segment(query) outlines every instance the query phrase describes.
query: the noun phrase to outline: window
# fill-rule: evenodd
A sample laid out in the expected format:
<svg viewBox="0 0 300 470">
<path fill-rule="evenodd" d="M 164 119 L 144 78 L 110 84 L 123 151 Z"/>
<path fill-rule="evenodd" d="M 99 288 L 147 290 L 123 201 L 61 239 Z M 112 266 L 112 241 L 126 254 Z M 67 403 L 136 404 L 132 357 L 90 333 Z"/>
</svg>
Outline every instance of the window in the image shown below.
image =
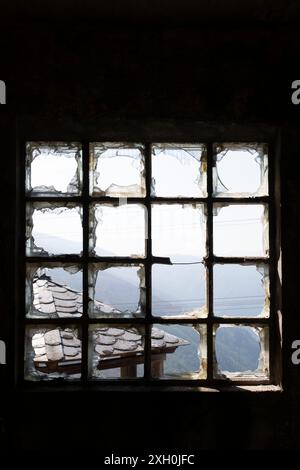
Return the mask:
<svg viewBox="0 0 300 470">
<path fill-rule="evenodd" d="M 24 333 L 25 381 L 125 382 L 137 383 L 209 385 L 232 382 L 236 385 L 274 383 L 273 364 L 277 346 L 274 331 L 274 297 L 273 182 L 268 168 L 269 154 L 268 145 L 263 143 L 217 143 L 26 142 L 26 279 Z"/>
</svg>

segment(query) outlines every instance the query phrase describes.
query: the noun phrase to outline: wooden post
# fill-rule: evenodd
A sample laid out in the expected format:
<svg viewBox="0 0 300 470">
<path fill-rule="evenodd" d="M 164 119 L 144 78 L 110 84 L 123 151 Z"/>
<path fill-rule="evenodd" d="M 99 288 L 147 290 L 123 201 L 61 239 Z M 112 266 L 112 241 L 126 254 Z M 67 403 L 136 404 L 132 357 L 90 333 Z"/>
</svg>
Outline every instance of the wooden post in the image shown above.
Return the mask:
<svg viewBox="0 0 300 470">
<path fill-rule="evenodd" d="M 162 377 L 164 372 L 164 366 L 163 368 L 164 359 L 160 358 L 162 357 L 160 356 L 161 357 L 155 360 L 152 359 L 151 366 L 152 377 L 157 378 Z"/>
<path fill-rule="evenodd" d="M 137 377 L 137 365 L 135 364 L 129 364 L 131 365 L 122 366 L 121 369 L 121 378 L 133 378 Z"/>
</svg>

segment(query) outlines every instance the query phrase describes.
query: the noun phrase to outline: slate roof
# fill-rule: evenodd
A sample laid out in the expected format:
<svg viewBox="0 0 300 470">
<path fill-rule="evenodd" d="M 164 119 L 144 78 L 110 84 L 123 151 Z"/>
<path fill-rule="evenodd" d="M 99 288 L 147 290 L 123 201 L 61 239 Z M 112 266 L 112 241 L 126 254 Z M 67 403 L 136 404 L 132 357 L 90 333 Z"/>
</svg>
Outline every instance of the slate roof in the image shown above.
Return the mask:
<svg viewBox="0 0 300 470">
<path fill-rule="evenodd" d="M 33 278 L 33 304 L 34 308 L 37 312 L 33 311 L 30 316 L 39 316 L 43 315 L 49 318 L 74 318 L 82 316 L 82 293 L 74 291 L 67 286 L 53 282 L 49 276 L 43 275 L 42 276 Z M 99 312 L 106 314 L 115 314 L 120 316 L 121 312 L 111 306 L 95 300 L 95 306 Z"/>
<path fill-rule="evenodd" d="M 37 333 L 32 336 L 32 345 L 35 354 L 34 358 L 34 362 L 41 362 L 46 363 L 50 362 L 61 363 L 70 363 L 71 360 L 74 365 L 74 361 L 80 362 L 81 358 L 81 343 L 74 331 L 70 328 L 61 329 L 57 328 L 43 333 Z"/>
<path fill-rule="evenodd" d="M 79 365 L 81 361 L 81 341 L 78 337 L 76 330 L 71 328 L 57 327 L 53 329 L 41 330 L 34 334 L 31 341 L 34 352 L 34 362 L 37 367 L 55 366 Z M 82 316 L 82 294 L 73 290 L 66 286 L 53 282 L 49 276 L 43 275 L 33 279 L 34 306 L 37 311 L 48 317 L 69 318 L 75 318 Z M 117 326 L 103 325 L 94 328 L 92 332 L 93 348 L 96 357 L 102 360 L 139 355 L 143 354 L 142 334 L 137 327 L 129 326 Z M 178 346 L 189 344 L 186 340 L 179 338 L 156 327 L 152 327 L 151 339 L 152 347 L 152 352 L 157 353 L 161 352 L 166 353 L 173 352 Z M 101 302 L 97 302 L 97 307 L 106 313 L 122 313 L 112 307 Z"/>
<path fill-rule="evenodd" d="M 73 365 L 81 362 L 81 342 L 75 330 L 70 328 L 60 328 L 56 328 L 42 333 L 35 333 L 32 338 L 32 346 L 34 350 L 34 362 L 48 364 L 55 363 L 59 366 Z M 127 357 L 143 353 L 142 336 L 136 327 L 111 326 L 106 326 L 94 329 L 92 334 L 93 338 L 93 347 L 94 351 L 100 360 L 115 358 Z M 153 326 L 151 338 L 153 352 L 172 352 L 179 346 L 189 344 L 187 341 L 177 337 Z"/>
</svg>

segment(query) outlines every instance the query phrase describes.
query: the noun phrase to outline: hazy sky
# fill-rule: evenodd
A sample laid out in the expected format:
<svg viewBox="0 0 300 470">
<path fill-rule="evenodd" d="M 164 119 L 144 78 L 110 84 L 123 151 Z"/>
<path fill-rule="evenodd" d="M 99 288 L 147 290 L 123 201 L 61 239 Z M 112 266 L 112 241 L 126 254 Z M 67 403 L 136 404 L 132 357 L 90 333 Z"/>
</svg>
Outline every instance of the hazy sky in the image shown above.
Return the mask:
<svg viewBox="0 0 300 470">
<path fill-rule="evenodd" d="M 191 255 L 202 257 L 204 253 L 205 229 L 202 207 L 183 206 L 155 205 L 153 209 L 152 223 L 153 253 L 158 256 Z M 263 206 L 237 206 L 223 207 L 214 219 L 214 242 L 215 254 L 223 256 L 259 256 L 264 254 L 262 241 L 263 237 L 261 220 Z M 127 256 L 132 254 L 144 255 L 145 209 L 140 205 L 116 207 L 104 206 L 96 211 L 96 217 L 103 220 L 97 226 L 97 253 L 101 255 L 101 250 L 110 251 L 119 256 Z M 199 186 L 199 159 L 189 154 L 182 150 L 169 151 L 157 151 L 153 159 L 153 176 L 155 180 L 156 195 L 198 197 L 202 195 Z M 217 165 L 219 176 L 222 182 L 230 191 L 254 192 L 260 186 L 260 168 L 253 155 L 246 151 L 229 151 Z M 50 237 L 58 237 L 74 243 L 82 244 L 82 230 L 80 217 L 77 209 L 70 209 L 59 215 L 56 213 L 35 211 L 33 218 L 34 225 L 33 234 L 36 245 L 46 248 Z M 106 157 L 99 160 L 97 168 L 101 175 L 97 183 L 104 190 L 113 183 L 121 185 L 134 184 L 144 184 L 140 174 L 141 158 L 137 149 L 127 150 L 112 159 L 111 152 L 106 153 Z M 65 191 L 76 170 L 76 158 L 42 154 L 33 161 L 31 171 L 32 187 L 43 185 L 53 185 L 57 190 Z M 53 250 L 53 240 L 49 241 Z"/>
</svg>

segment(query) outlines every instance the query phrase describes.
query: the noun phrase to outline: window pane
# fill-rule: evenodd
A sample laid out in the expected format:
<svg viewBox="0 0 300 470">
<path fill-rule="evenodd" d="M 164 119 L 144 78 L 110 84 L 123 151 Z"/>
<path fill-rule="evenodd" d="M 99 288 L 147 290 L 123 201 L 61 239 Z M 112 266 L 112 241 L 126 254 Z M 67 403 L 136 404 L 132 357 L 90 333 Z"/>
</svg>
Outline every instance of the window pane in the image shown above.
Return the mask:
<svg viewBox="0 0 300 470">
<path fill-rule="evenodd" d="M 144 145 L 139 144 L 109 143 L 94 143 L 90 145 L 91 153 L 91 195 L 98 195 L 116 197 L 144 197 L 146 192 L 145 185 L 144 149 Z"/>
<path fill-rule="evenodd" d="M 89 313 L 90 317 L 103 318 L 112 318 L 141 317 L 145 315 L 145 300 L 146 298 L 144 265 L 116 265 L 105 263 L 96 263 L 89 266 L 89 297 L 91 300 L 89 306 Z"/>
<path fill-rule="evenodd" d="M 218 256 L 239 256 L 243 257 L 247 256 L 260 257 L 265 257 L 268 253 L 268 222 L 267 207 L 263 205 L 222 205 L 214 204 L 213 232 L 214 254 Z"/>
<path fill-rule="evenodd" d="M 89 377 L 93 379 L 132 379 L 144 376 L 144 326 L 139 326 L 111 324 L 107 325 L 106 324 L 90 325 L 89 332 Z"/>
<path fill-rule="evenodd" d="M 263 196 L 268 194 L 268 167 L 267 146 L 263 144 L 217 144 L 214 149 L 215 153 L 214 156 L 215 164 L 213 171 L 214 195 L 219 197 L 226 196 L 238 197 L 257 196 Z"/>
<path fill-rule="evenodd" d="M 82 316 L 82 271 L 78 265 L 67 265 L 59 263 L 45 264 L 28 264 L 27 265 L 26 290 L 26 316 L 33 318 L 73 318 Z"/>
<path fill-rule="evenodd" d="M 155 256 L 166 257 L 170 257 L 173 262 L 197 262 L 201 261 L 205 255 L 205 236 L 206 230 L 204 212 L 204 206 L 199 204 L 152 204 L 152 251 Z"/>
<path fill-rule="evenodd" d="M 27 204 L 26 222 L 27 256 L 42 256 L 72 254 L 80 254 L 82 250 L 82 233 L 81 214 L 82 208 L 72 203 L 64 204 L 60 203 L 36 202 Z"/>
<path fill-rule="evenodd" d="M 207 195 L 206 182 L 206 171 L 207 167 L 206 158 L 206 149 L 204 145 L 200 144 L 154 144 L 152 148 L 152 196 L 163 197 L 204 197 Z"/>
<path fill-rule="evenodd" d="M 152 376 L 155 378 L 178 379 L 197 379 L 206 377 L 206 326 L 202 325 L 175 325 L 157 324 L 152 327 L 151 339 L 152 345 Z"/>
<path fill-rule="evenodd" d="M 26 192 L 33 196 L 45 196 L 49 197 L 53 196 L 80 195 L 82 188 L 82 154 L 81 145 L 77 143 L 48 142 L 28 142 L 26 146 Z"/>
<path fill-rule="evenodd" d="M 81 376 L 81 337 L 77 327 L 70 325 L 63 327 L 51 325 L 26 326 L 25 351 L 25 380 L 51 380 L 61 378 L 68 380 L 78 380 Z"/>
<path fill-rule="evenodd" d="M 223 325 L 215 326 L 215 353 L 216 357 L 215 372 L 216 377 L 224 378 L 228 377 L 233 378 L 243 378 L 268 377 L 269 360 L 268 349 L 268 327 L 247 326 Z"/>
<path fill-rule="evenodd" d="M 214 273 L 214 316 L 229 317 L 247 317 L 268 316 L 270 302 L 268 265 L 247 265 L 227 264 L 225 265 L 215 265 L 213 269 Z"/>
<path fill-rule="evenodd" d="M 91 205 L 90 218 L 91 227 L 90 240 L 90 253 L 99 256 L 118 256 L 145 257 L 146 233 L 146 209 L 143 205 L 137 204 L 118 205 L 98 204 Z"/>
<path fill-rule="evenodd" d="M 154 264 L 152 268 L 152 314 L 156 316 L 176 317 L 181 316 L 192 318 L 207 317 L 206 298 L 205 269 L 202 264 L 186 265 L 166 265 Z"/>
</svg>

